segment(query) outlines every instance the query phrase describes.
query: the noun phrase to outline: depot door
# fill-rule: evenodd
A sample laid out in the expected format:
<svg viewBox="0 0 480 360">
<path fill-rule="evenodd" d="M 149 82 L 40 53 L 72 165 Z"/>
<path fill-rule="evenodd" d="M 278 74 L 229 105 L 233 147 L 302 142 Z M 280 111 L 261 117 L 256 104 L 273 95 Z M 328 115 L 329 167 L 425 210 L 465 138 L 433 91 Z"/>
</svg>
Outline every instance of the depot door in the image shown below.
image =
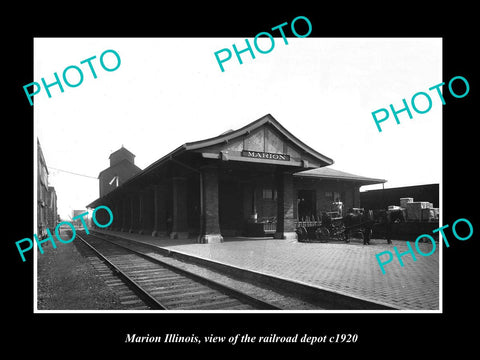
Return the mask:
<svg viewBox="0 0 480 360">
<path fill-rule="evenodd" d="M 226 180 L 222 179 L 219 185 L 219 222 L 222 235 L 227 236 L 237 236 L 241 234 L 243 227 L 243 220 L 242 213 L 243 215 L 242 196 L 242 190 L 238 181 L 233 181 L 229 179 Z"/>
<path fill-rule="evenodd" d="M 315 190 L 298 190 L 297 195 L 297 202 L 298 206 L 297 211 L 299 221 L 308 220 L 312 220 L 316 219 L 317 214 L 316 213 L 316 194 Z"/>
</svg>

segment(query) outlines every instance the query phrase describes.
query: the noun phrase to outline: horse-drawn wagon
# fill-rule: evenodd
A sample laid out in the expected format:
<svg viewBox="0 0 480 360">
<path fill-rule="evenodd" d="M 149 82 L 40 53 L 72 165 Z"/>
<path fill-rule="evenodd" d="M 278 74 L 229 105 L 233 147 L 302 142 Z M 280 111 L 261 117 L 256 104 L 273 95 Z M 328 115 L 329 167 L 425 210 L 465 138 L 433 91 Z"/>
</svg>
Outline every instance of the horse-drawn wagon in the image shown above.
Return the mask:
<svg viewBox="0 0 480 360">
<path fill-rule="evenodd" d="M 375 213 L 371 210 L 366 210 L 358 208 L 354 208 L 348 210 L 344 217 L 340 212 L 323 212 L 321 218 L 313 219 L 301 219 L 296 224 L 296 230 L 299 242 L 316 242 L 341 241 L 350 242 L 351 235 L 359 235 L 363 240 L 363 244 L 369 244 L 373 226 L 385 225 L 386 229 L 386 238 L 388 243 L 391 243 L 388 232 L 388 223 L 390 220 L 387 212 L 379 212 Z"/>
</svg>

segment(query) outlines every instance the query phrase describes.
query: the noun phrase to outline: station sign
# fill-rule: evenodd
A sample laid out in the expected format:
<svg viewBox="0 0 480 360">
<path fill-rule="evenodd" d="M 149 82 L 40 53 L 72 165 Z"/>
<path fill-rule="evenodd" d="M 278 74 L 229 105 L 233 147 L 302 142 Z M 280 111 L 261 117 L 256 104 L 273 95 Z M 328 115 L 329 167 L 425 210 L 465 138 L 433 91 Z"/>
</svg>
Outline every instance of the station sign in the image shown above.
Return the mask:
<svg viewBox="0 0 480 360">
<path fill-rule="evenodd" d="M 241 152 L 241 156 L 244 157 L 256 158 L 265 159 L 279 160 L 286 161 L 290 161 L 290 155 L 284 154 L 274 153 L 262 152 L 254 151 L 244 150 Z"/>
</svg>

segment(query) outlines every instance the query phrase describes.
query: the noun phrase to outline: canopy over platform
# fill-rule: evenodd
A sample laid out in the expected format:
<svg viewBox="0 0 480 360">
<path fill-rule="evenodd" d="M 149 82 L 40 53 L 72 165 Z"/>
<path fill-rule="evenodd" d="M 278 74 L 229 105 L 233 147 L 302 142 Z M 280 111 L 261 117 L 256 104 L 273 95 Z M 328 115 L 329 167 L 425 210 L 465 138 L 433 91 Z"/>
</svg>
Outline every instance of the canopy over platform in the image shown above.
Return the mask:
<svg viewBox="0 0 480 360">
<path fill-rule="evenodd" d="M 387 182 L 387 180 L 367 177 L 357 175 L 333 169 L 329 167 L 321 167 L 323 168 L 318 168 L 295 173 L 294 176 L 297 177 L 317 178 L 321 179 L 342 180 L 355 182 L 361 185 L 367 185 L 378 184 Z"/>
</svg>

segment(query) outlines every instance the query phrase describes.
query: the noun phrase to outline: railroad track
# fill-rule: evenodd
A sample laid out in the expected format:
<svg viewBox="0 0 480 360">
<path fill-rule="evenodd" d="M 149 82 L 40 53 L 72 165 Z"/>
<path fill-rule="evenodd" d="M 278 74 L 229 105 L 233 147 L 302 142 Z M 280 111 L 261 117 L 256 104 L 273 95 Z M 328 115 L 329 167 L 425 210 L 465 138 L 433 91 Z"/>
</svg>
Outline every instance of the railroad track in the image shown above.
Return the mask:
<svg viewBox="0 0 480 360">
<path fill-rule="evenodd" d="M 78 238 L 92 250 L 100 260 L 112 270 L 107 273 L 98 263 L 93 265 L 102 271 L 101 275 L 108 276 L 106 280 L 107 284 L 120 287 L 126 297 L 125 303 L 136 309 L 189 310 L 248 310 L 279 309 L 274 306 L 233 289 L 176 267 L 162 260 L 162 255 L 157 254 L 153 257 L 147 253 L 152 251 L 139 244 L 132 244 L 120 239 L 110 240 L 104 237 L 96 235 L 81 235 L 77 234 Z M 130 290 L 131 294 L 124 289 L 126 284 Z M 112 278 L 112 272 L 116 275 L 117 279 Z"/>
</svg>

